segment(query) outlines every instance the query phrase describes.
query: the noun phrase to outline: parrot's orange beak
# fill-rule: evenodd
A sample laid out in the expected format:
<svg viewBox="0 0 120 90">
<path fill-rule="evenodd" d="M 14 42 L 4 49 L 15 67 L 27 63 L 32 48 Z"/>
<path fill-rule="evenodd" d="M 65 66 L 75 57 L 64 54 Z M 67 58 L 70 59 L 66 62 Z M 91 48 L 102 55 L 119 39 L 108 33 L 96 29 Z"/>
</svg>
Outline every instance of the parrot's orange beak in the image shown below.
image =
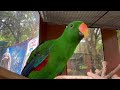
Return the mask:
<svg viewBox="0 0 120 90">
<path fill-rule="evenodd" d="M 89 34 L 88 32 L 88 28 L 86 24 L 84 23 L 83 23 L 79 26 L 79 30 L 84 36 L 84 38 L 87 38 Z"/>
</svg>

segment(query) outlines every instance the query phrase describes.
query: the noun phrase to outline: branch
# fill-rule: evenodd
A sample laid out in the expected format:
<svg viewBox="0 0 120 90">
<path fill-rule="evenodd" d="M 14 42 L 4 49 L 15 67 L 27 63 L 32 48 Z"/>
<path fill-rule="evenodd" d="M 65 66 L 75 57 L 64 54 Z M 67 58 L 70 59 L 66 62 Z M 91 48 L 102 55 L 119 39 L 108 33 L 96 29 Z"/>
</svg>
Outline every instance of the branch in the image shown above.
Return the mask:
<svg viewBox="0 0 120 90">
<path fill-rule="evenodd" d="M 94 79 L 107 79 L 105 78 L 100 76 L 91 72 L 87 72 L 87 74 L 88 76 L 93 78 Z"/>
<path fill-rule="evenodd" d="M 120 79 L 120 77 L 114 74 L 120 69 L 120 64 L 112 71 L 107 75 L 105 75 L 106 73 L 106 67 L 107 63 L 104 61 L 102 62 L 103 68 L 104 69 L 100 70 L 96 69 L 96 73 L 95 74 L 92 72 L 91 71 L 87 73 L 87 75 L 95 79 L 110 79 L 108 78 L 115 79 Z M 101 72 L 102 70 L 102 74 Z"/>
<path fill-rule="evenodd" d="M 95 47 L 97 43 L 97 41 L 99 41 L 98 38 L 100 34 L 99 29 L 98 27 L 95 34 Z M 99 32 L 99 33 L 98 32 Z M 98 34 L 97 33 L 98 33 Z"/>
<path fill-rule="evenodd" d="M 113 75 L 111 79 L 120 79 L 120 77 L 116 75 Z"/>
<path fill-rule="evenodd" d="M 108 62 L 104 61 L 102 63 L 103 69 L 102 67 L 102 72 L 101 77 L 104 77 L 106 74 L 106 67 L 107 63 Z"/>
<path fill-rule="evenodd" d="M 103 70 L 100 70 L 96 69 L 95 72 L 96 75 L 101 75 L 102 71 Z"/>
<path fill-rule="evenodd" d="M 16 36 L 9 26 L 9 25 L 4 22 L 1 23 L 5 24 L 12 34 L 13 36 L 16 40 L 17 42 L 17 37 Z"/>
<path fill-rule="evenodd" d="M 112 77 L 120 68 L 120 63 L 116 68 L 107 75 L 104 77 L 108 78 Z"/>
<path fill-rule="evenodd" d="M 112 71 L 107 75 L 105 75 L 106 73 L 106 65 L 107 65 L 106 61 L 103 61 L 102 63 L 103 67 L 104 68 L 100 70 L 96 69 L 94 74 L 90 69 L 90 72 L 87 72 L 87 76 L 77 76 L 63 75 L 55 77 L 55 79 L 110 79 L 108 78 L 115 79 L 120 79 L 120 77 L 114 74 L 119 70 L 120 70 L 120 64 Z"/>
</svg>

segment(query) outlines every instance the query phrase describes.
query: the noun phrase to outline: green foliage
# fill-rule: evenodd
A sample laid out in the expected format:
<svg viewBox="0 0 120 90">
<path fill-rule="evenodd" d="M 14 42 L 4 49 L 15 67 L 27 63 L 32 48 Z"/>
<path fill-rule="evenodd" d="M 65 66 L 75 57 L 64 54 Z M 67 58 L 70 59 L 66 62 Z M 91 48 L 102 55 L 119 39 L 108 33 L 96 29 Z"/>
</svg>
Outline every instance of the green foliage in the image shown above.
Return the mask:
<svg viewBox="0 0 120 90">
<path fill-rule="evenodd" d="M 80 64 L 79 69 L 86 69 L 89 68 L 85 65 L 81 65 Z"/>
<path fill-rule="evenodd" d="M 8 46 L 15 45 L 13 44 L 18 43 L 24 41 L 29 38 L 35 37 L 36 33 L 38 33 L 38 26 L 36 22 L 36 17 L 35 19 L 34 15 L 32 11 L 0 11 L 0 40 L 3 41 L 8 41 Z M 35 34 L 32 33 L 34 32 Z"/>
<path fill-rule="evenodd" d="M 117 35 L 119 47 L 120 47 L 120 30 L 117 30 Z"/>
<path fill-rule="evenodd" d="M 102 53 L 103 49 L 102 39 L 101 38 L 101 34 L 100 34 L 97 40 L 96 47 L 97 54 L 98 54 Z"/>
<path fill-rule="evenodd" d="M 102 68 L 102 64 L 101 61 L 102 61 L 104 56 L 103 55 L 103 49 L 102 36 L 99 28 L 90 28 L 89 33 L 89 37 L 83 41 L 83 39 L 81 43 L 80 41 L 80 43 L 76 49 L 75 54 L 76 52 L 80 54 L 78 55 L 81 56 L 80 53 L 84 53 L 82 54 L 87 56 L 82 56 L 81 60 L 79 58 L 79 62 L 83 59 L 83 61 L 86 61 L 86 59 L 90 61 L 88 62 L 87 60 L 87 62 L 92 64 L 90 65 L 93 65 L 97 68 L 99 69 Z M 81 69 L 87 69 L 88 67 L 84 65 L 87 65 L 87 63 L 80 63 L 82 65 L 78 66 L 80 70 Z M 85 58 L 86 57 L 88 58 Z M 77 68 L 77 65 L 76 66 Z"/>
<path fill-rule="evenodd" d="M 0 41 L 6 41 L 6 38 L 4 36 L 0 35 Z"/>
</svg>

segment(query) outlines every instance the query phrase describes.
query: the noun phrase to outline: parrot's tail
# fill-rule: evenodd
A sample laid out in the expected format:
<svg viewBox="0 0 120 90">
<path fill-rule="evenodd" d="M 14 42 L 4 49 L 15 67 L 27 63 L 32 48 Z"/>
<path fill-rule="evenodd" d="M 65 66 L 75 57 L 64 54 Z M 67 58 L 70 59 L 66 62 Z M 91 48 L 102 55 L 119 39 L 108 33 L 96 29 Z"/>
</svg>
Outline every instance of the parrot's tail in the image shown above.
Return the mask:
<svg viewBox="0 0 120 90">
<path fill-rule="evenodd" d="M 28 76 L 30 72 L 34 69 L 34 66 L 35 60 L 32 60 L 31 62 L 26 65 L 22 71 L 21 75 L 25 76 L 26 78 Z"/>
</svg>

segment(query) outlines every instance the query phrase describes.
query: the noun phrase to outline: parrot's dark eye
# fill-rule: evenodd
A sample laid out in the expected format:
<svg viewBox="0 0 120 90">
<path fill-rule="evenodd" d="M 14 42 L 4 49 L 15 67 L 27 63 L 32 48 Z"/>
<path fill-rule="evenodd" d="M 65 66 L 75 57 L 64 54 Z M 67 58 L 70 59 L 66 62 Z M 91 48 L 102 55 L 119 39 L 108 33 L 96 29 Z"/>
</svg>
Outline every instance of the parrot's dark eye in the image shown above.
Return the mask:
<svg viewBox="0 0 120 90">
<path fill-rule="evenodd" d="M 73 24 L 71 24 L 70 27 L 73 28 Z"/>
</svg>

